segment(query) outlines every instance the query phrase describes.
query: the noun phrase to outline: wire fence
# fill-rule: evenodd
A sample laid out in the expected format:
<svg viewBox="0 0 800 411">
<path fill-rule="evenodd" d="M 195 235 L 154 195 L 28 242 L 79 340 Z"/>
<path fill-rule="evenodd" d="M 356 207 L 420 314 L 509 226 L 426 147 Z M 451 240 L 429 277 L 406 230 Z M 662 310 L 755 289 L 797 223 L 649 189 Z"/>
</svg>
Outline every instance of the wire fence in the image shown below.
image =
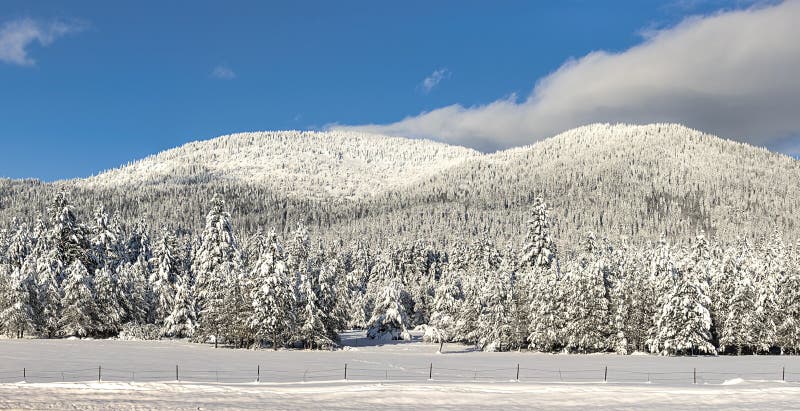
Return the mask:
<svg viewBox="0 0 800 411">
<path fill-rule="evenodd" d="M 441 382 L 513 382 L 546 383 L 620 383 L 677 384 L 720 384 L 733 379 L 800 383 L 800 372 L 790 372 L 783 367 L 773 370 L 734 372 L 699 370 L 695 368 L 683 371 L 649 371 L 620 369 L 607 367 L 584 369 L 546 369 L 521 366 L 498 368 L 462 368 L 440 367 L 431 363 L 423 367 L 363 367 L 344 364 L 340 368 L 283 370 L 264 368 L 257 364 L 248 369 L 199 369 L 176 366 L 162 369 L 132 369 L 110 368 L 99 365 L 95 367 L 55 371 L 36 368 L 24 368 L 20 370 L 0 370 L 0 383 L 103 382 L 171 382 L 224 383 L 277 383 L 356 381 Z"/>
</svg>

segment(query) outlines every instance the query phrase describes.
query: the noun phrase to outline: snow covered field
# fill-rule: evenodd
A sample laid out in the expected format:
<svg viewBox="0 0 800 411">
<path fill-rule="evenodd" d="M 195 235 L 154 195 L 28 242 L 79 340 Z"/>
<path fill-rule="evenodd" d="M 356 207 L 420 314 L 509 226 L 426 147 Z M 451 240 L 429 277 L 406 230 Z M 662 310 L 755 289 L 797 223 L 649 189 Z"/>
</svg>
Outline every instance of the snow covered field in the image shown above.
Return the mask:
<svg viewBox="0 0 800 411">
<path fill-rule="evenodd" d="M 345 409 L 393 404 L 396 408 L 481 409 L 493 408 L 520 409 L 651 408 L 743 409 L 794 408 L 800 395 L 800 358 L 792 356 L 676 357 L 597 355 L 556 355 L 525 352 L 481 353 L 461 345 L 447 344 L 443 354 L 436 354 L 437 346 L 414 341 L 375 346 L 352 332 L 344 337 L 345 349 L 334 351 L 305 351 L 233 350 L 176 341 L 50 340 L 0 340 L 0 408 L 25 409 L 183 409 L 268 408 L 291 409 Z M 349 373 L 344 380 L 345 363 Z M 521 368 L 516 382 L 517 364 Z M 603 381 L 608 366 L 607 383 Z M 693 383 L 696 368 L 697 384 Z"/>
<path fill-rule="evenodd" d="M 390 409 L 503 410 L 544 409 L 571 410 L 600 409 L 733 409 L 753 410 L 774 409 L 796 409 L 800 391 L 797 386 L 765 383 L 746 383 L 720 386 L 664 387 L 624 384 L 544 384 L 482 383 L 478 384 L 456 383 L 339 383 L 326 384 L 317 383 L 280 385 L 268 384 L 253 385 L 170 383 L 87 383 L 0 385 L 0 408 L 7 409 L 176 409 L 180 410 L 215 409 L 282 409 L 297 410 L 320 409 L 333 410 L 356 409 Z"/>
</svg>

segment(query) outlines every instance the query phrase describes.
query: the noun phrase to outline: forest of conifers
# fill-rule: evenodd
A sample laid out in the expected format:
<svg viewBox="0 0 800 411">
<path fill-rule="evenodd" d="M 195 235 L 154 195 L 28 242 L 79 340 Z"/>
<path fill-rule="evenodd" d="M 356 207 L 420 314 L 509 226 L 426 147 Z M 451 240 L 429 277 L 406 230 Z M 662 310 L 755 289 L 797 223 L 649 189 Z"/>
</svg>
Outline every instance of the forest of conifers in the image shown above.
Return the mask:
<svg viewBox="0 0 800 411">
<path fill-rule="evenodd" d="M 434 342 L 463 342 L 487 350 L 529 349 L 543 351 L 685 354 L 795 353 L 800 347 L 800 244 L 784 240 L 778 228 L 767 229 L 759 240 L 718 241 L 700 232 L 691 239 L 664 238 L 651 244 L 634 244 L 624 239 L 597 238 L 589 232 L 571 251 L 559 252 L 551 235 L 551 222 L 545 202 L 537 198 L 530 209 L 526 235 L 516 241 L 498 245 L 488 233 L 444 248 L 426 240 L 388 242 L 389 246 L 377 246 L 363 241 L 345 242 L 311 238 L 300 223 L 283 239 L 268 227 L 254 235 L 239 238 L 222 197 L 209 198 L 204 230 L 198 235 L 122 223 L 99 207 L 90 221 L 79 221 L 66 192 L 61 192 L 32 226 L 22 223 L 0 235 L 0 327 L 9 337 L 189 338 L 194 341 L 240 347 L 288 348 L 337 348 L 339 331 L 361 328 L 369 338 L 405 339 L 413 329 L 424 330 L 424 339 Z"/>
</svg>

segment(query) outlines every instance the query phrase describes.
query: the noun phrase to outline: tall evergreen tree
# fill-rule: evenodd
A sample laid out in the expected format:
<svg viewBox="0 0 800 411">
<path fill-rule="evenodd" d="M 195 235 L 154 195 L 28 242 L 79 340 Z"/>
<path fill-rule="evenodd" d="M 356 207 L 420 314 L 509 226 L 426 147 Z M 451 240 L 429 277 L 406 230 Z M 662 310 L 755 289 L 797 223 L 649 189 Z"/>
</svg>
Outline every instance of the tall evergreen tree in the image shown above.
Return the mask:
<svg viewBox="0 0 800 411">
<path fill-rule="evenodd" d="M 60 328 L 60 324 L 62 303 L 62 289 L 58 282 L 58 278 L 64 277 L 63 272 L 64 268 L 58 265 L 58 259 L 50 259 L 45 262 L 41 262 L 36 265 L 40 268 L 36 286 L 38 293 L 37 303 L 35 307 L 36 311 L 36 325 L 38 330 L 44 335 L 51 338 L 57 334 Z"/>
<path fill-rule="evenodd" d="M 435 295 L 430 323 L 426 329 L 425 334 L 423 338 L 427 341 L 435 342 L 440 344 L 439 351 L 440 353 L 445 342 L 450 342 L 455 337 L 457 317 L 460 305 L 461 294 L 454 274 L 447 269 L 442 272 L 442 273 L 435 291 Z"/>
<path fill-rule="evenodd" d="M 655 325 L 655 335 L 650 345 L 652 352 L 659 352 L 663 354 L 692 353 L 698 352 L 705 353 L 717 353 L 711 342 L 711 317 L 708 308 L 710 301 L 707 290 L 707 284 L 704 278 L 705 272 L 697 268 L 697 261 L 689 260 L 684 265 L 677 273 L 676 281 L 665 304 L 662 308 Z"/>
<path fill-rule="evenodd" d="M 309 236 L 307 228 L 303 224 L 299 224 L 292 234 L 291 240 L 287 244 L 286 249 L 287 257 L 286 264 L 293 282 L 293 287 L 295 294 L 295 298 L 299 300 L 300 296 L 301 283 L 304 276 L 308 274 L 311 269 L 310 264 L 310 251 Z"/>
<path fill-rule="evenodd" d="M 720 336 L 720 349 L 724 351 L 729 347 L 737 348 L 737 353 L 741 354 L 743 349 L 750 349 L 755 348 L 756 344 L 754 332 L 756 328 L 754 323 L 755 319 L 755 308 L 757 296 L 757 291 L 749 275 L 743 270 L 739 269 L 733 272 L 734 291 L 731 297 L 727 302 L 728 307 L 723 329 Z"/>
<path fill-rule="evenodd" d="M 320 264 L 317 292 L 318 292 L 318 302 L 324 316 L 323 321 L 328 339 L 338 344 L 340 340 L 338 333 L 345 327 L 345 313 L 342 306 L 337 303 L 336 299 L 338 295 L 337 288 L 337 278 L 342 278 L 345 276 L 343 267 L 340 261 L 335 254 L 331 253 L 324 256 Z"/>
<path fill-rule="evenodd" d="M 62 312 L 60 322 L 60 331 L 61 335 L 84 337 L 94 334 L 98 330 L 97 315 L 97 309 L 94 298 L 93 285 L 87 269 L 80 260 L 76 260 L 68 267 L 63 287 Z"/>
<path fill-rule="evenodd" d="M 299 294 L 298 308 L 299 324 L 297 337 L 302 342 L 305 347 L 310 349 L 328 347 L 336 343 L 329 338 L 330 333 L 327 329 L 325 323 L 327 316 L 320 304 L 319 291 L 319 285 L 317 280 L 313 271 L 307 271 L 301 278 Z"/>
<path fill-rule="evenodd" d="M 177 290 L 176 285 L 179 281 L 182 274 L 180 258 L 178 254 L 178 247 L 176 238 L 172 233 L 167 231 L 156 245 L 154 251 L 153 272 L 150 277 L 150 284 L 152 288 L 154 309 L 153 310 L 154 320 L 157 325 L 162 325 L 166 317 L 170 315 L 175 305 L 174 301 Z"/>
<path fill-rule="evenodd" d="M 236 275 L 237 266 L 229 261 L 216 266 L 212 272 L 204 274 L 203 287 L 198 287 L 196 283 L 196 289 L 199 295 L 195 298 L 202 302 L 198 312 L 198 325 L 194 337 L 202 341 L 213 339 L 216 348 L 228 335 L 228 327 L 230 326 L 227 322 L 230 310 L 226 300 L 228 287 L 235 286 L 231 279 Z"/>
<path fill-rule="evenodd" d="M 381 293 L 369 322 L 369 327 L 367 331 L 367 337 L 372 339 L 385 340 L 411 340 L 408 330 L 409 319 L 400 300 L 400 285 L 395 283 L 384 286 Z"/>
<path fill-rule="evenodd" d="M 228 301 L 236 295 L 227 286 L 238 286 L 238 282 L 231 281 L 239 274 L 241 262 L 228 212 L 225 209 L 225 204 L 221 196 L 217 195 L 212 200 L 211 208 L 206 217 L 204 230 L 202 234 L 200 246 L 195 253 L 191 271 L 195 274 L 194 295 L 196 299 L 195 306 L 197 310 L 198 329 L 195 337 L 206 338 L 213 336 L 216 346 L 226 333 L 226 328 L 225 320 L 232 307 L 226 306 L 226 292 Z"/>
<path fill-rule="evenodd" d="M 105 335 L 116 335 L 121 328 L 123 320 L 124 313 L 121 302 L 124 300 L 123 291 L 120 287 L 116 272 L 109 268 L 104 266 L 96 271 L 94 282 L 96 309 L 95 314 L 97 318 L 97 330 L 101 332 Z"/>
<path fill-rule="evenodd" d="M 11 270 L 21 269 L 29 254 L 31 254 L 33 250 L 33 245 L 30 230 L 26 223 L 21 223 L 10 239 L 9 243 L 4 251 L 0 250 L 0 254 L 4 256 L 3 260 L 10 266 Z"/>
<path fill-rule="evenodd" d="M 230 219 L 230 215 L 225 208 L 225 203 L 221 196 L 217 195 L 211 200 L 211 207 L 205 219 L 205 227 L 201 236 L 201 244 L 195 252 L 192 268 L 195 278 L 195 285 L 198 289 L 195 296 L 199 299 L 197 303 L 199 309 L 203 311 L 204 299 L 208 293 L 223 292 L 222 288 L 214 291 L 212 285 L 218 285 L 219 279 L 215 278 L 215 272 L 219 273 L 219 267 L 227 263 L 231 263 L 235 265 L 239 264 L 239 255 Z M 202 315 L 200 321 L 202 322 Z"/>
<path fill-rule="evenodd" d="M 56 258 L 60 259 L 60 264 L 65 267 L 71 265 L 75 260 L 79 260 L 86 267 L 92 267 L 88 253 L 89 243 L 86 237 L 86 230 L 84 226 L 79 223 L 70 203 L 66 192 L 62 191 L 57 194 L 55 198 L 48 208 L 50 229 L 46 235 L 46 242 L 56 249 Z"/>
<path fill-rule="evenodd" d="M 480 348 L 486 351 L 501 351 L 510 349 L 513 342 L 513 319 L 511 315 L 512 287 L 510 267 L 504 264 L 491 274 L 481 296 L 482 302 L 482 310 L 478 319 L 478 332 L 480 336 L 477 341 Z"/>
<path fill-rule="evenodd" d="M 371 268 L 371 259 L 364 244 L 359 242 L 356 246 L 356 250 L 351 261 L 352 268 L 347 272 L 343 286 L 340 292 L 345 294 L 342 303 L 346 308 L 347 327 L 361 329 L 365 328 L 370 315 L 367 311 L 367 287 L 369 280 Z"/>
<path fill-rule="evenodd" d="M 26 332 L 31 332 L 34 328 L 34 311 L 31 305 L 31 297 L 30 290 L 35 285 L 32 278 L 22 274 L 19 268 L 14 268 L 10 265 L 0 263 L 0 324 L 7 335 L 18 338 L 22 338 Z"/>
<path fill-rule="evenodd" d="M 610 313 L 608 295 L 604 280 L 604 262 L 594 256 L 591 260 L 582 265 L 565 277 L 561 283 L 567 291 L 565 291 L 565 299 L 571 302 L 566 307 L 565 335 L 564 340 L 566 347 L 582 352 L 604 351 L 612 348 L 612 320 Z"/>
<path fill-rule="evenodd" d="M 88 232 L 94 266 L 99 268 L 106 267 L 110 269 L 115 269 L 125 258 L 122 245 L 120 243 L 120 230 L 116 223 L 111 220 L 104 207 L 99 207 L 94 214 L 94 225 L 91 226 Z"/>
<path fill-rule="evenodd" d="M 122 323 L 144 324 L 149 322 L 153 317 L 153 303 L 152 290 L 148 281 L 149 265 L 143 254 L 140 254 L 137 260 L 133 263 L 125 263 L 121 265 L 118 271 L 118 279 L 119 287 L 122 292 L 122 300 L 120 304 L 123 310 L 122 317 Z"/>
<path fill-rule="evenodd" d="M 283 254 L 282 248 L 278 242 L 276 234 L 273 230 L 267 237 L 267 245 L 262 250 L 255 268 L 257 270 L 253 275 L 255 285 L 250 294 L 253 310 L 249 320 L 249 325 L 253 329 L 256 339 L 262 341 L 269 341 L 273 349 L 285 346 L 293 334 L 295 325 L 295 309 L 294 293 Z"/>
<path fill-rule="evenodd" d="M 790 352 L 796 353 L 800 351 L 800 264 L 796 264 L 793 269 L 789 270 L 780 287 L 778 298 L 779 304 L 779 320 L 776 336 L 776 343 L 781 349 L 782 354 Z M 796 249 L 800 253 L 800 246 Z"/>
<path fill-rule="evenodd" d="M 193 336 L 196 328 L 196 324 L 194 304 L 194 300 L 191 294 L 191 288 L 187 281 L 179 279 L 175 285 L 176 292 L 172 309 L 169 314 L 164 320 L 164 324 L 162 328 L 162 334 L 171 337 L 181 338 Z"/>
<path fill-rule="evenodd" d="M 536 198 L 532 207 L 532 215 L 528 223 L 528 230 L 522 252 L 522 256 L 520 262 L 520 266 L 527 268 L 536 267 L 549 268 L 555 259 L 556 255 L 555 244 L 551 237 L 551 231 L 549 218 L 546 203 L 540 198 Z"/>
</svg>

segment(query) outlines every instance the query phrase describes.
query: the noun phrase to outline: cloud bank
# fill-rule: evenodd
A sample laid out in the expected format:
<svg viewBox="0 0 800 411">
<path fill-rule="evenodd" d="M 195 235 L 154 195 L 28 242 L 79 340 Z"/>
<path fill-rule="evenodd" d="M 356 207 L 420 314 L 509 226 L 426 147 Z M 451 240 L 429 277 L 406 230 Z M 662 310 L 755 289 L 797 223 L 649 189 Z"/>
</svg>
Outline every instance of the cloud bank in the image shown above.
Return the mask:
<svg viewBox="0 0 800 411">
<path fill-rule="evenodd" d="M 394 123 L 336 127 L 404 136 L 431 138 L 488 151 L 535 142 L 571 128 L 592 122 L 626 122 L 631 123 L 676 122 L 722 136 L 791 152 L 800 149 L 795 137 L 800 134 L 800 2 L 795 0 L 771 6 L 724 12 L 709 16 L 688 18 L 676 26 L 652 33 L 640 44 L 620 53 L 597 51 L 565 63 L 559 69 L 538 81 L 529 96 L 522 100 L 514 96 L 481 106 L 465 107 L 457 104 L 422 113 Z"/>
<path fill-rule="evenodd" d="M 56 21 L 56 22 L 45 23 L 27 18 L 6 22 L 0 28 L 0 62 L 22 66 L 33 66 L 37 63 L 29 54 L 29 48 L 34 42 L 42 46 L 49 46 L 57 39 L 69 33 L 82 30 L 82 26 L 76 24 Z"/>
</svg>

